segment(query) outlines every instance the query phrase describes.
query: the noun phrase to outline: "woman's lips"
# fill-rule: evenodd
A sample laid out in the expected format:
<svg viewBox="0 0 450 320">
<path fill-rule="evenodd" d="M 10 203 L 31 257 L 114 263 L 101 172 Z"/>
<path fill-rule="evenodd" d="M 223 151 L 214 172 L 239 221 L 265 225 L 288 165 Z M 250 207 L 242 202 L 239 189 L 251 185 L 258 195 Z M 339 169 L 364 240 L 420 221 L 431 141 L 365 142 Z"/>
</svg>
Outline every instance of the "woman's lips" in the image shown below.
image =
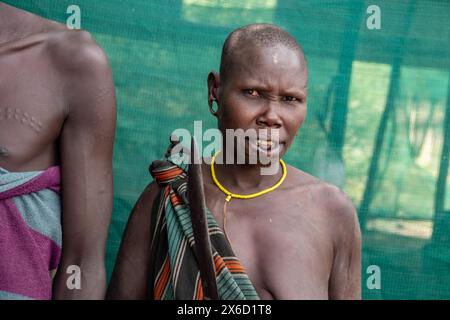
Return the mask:
<svg viewBox="0 0 450 320">
<path fill-rule="evenodd" d="M 250 138 L 249 143 L 249 145 L 252 149 L 256 151 L 256 150 L 269 156 L 272 157 L 280 153 L 281 149 L 284 144 L 284 142 L 280 142 L 278 143 L 274 141 L 258 139 L 253 141 Z"/>
<path fill-rule="evenodd" d="M 272 148 L 275 144 L 273 141 L 269 140 L 259 140 L 259 138 L 256 142 L 258 147 L 262 147 L 263 148 L 268 149 Z"/>
</svg>

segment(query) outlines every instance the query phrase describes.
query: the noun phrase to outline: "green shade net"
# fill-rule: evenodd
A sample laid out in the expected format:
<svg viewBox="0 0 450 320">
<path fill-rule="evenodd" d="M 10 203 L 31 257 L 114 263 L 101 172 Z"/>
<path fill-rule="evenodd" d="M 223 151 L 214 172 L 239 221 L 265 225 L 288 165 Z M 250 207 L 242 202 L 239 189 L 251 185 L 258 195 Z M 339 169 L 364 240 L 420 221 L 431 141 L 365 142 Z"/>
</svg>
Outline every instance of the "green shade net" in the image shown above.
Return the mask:
<svg viewBox="0 0 450 320">
<path fill-rule="evenodd" d="M 450 141 L 449 111 L 450 29 L 447 15 L 450 10 L 450 3 L 446 1 L 323 1 L 259 0 L 245 1 L 169 0 L 148 1 L 29 0 L 6 2 L 41 16 L 64 23 L 70 15 L 66 11 L 69 5 L 78 5 L 81 10 L 81 28 L 90 31 L 105 51 L 112 66 L 118 102 L 118 117 L 114 156 L 114 172 L 115 184 L 114 209 L 107 247 L 107 271 L 111 274 L 125 225 L 134 204 L 141 192 L 151 180 L 148 167 L 152 160 L 163 157 L 171 132 L 178 128 L 193 129 L 193 120 L 203 120 L 203 129 L 215 127 L 216 123 L 208 110 L 206 80 L 209 71 L 219 67 L 221 47 L 227 34 L 238 26 L 258 22 L 269 22 L 283 27 L 296 37 L 304 48 L 309 65 L 308 117 L 285 160 L 292 165 L 340 187 L 350 196 L 358 210 L 363 230 L 362 290 L 364 299 L 450 299 L 450 192 L 448 172 L 448 157 Z M 367 27 L 367 6 L 377 4 L 381 11 L 381 30 L 372 30 Z M 381 287 L 376 286 L 370 266 L 379 266 Z"/>
</svg>

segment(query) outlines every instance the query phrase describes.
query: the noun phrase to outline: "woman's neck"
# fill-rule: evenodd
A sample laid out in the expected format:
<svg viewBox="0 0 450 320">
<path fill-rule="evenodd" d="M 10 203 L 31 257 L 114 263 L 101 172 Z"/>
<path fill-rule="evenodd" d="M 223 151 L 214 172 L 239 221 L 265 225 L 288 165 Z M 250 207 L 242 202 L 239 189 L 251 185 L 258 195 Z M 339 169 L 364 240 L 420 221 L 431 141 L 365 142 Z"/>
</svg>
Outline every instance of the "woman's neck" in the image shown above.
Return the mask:
<svg viewBox="0 0 450 320">
<path fill-rule="evenodd" d="M 282 174 L 281 165 L 274 175 L 265 175 L 261 173 L 262 166 L 257 164 L 219 164 L 215 163 L 214 167 L 217 179 L 226 189 L 233 193 L 240 193 L 245 194 L 257 192 L 270 187 L 276 183 L 281 178 Z"/>
</svg>

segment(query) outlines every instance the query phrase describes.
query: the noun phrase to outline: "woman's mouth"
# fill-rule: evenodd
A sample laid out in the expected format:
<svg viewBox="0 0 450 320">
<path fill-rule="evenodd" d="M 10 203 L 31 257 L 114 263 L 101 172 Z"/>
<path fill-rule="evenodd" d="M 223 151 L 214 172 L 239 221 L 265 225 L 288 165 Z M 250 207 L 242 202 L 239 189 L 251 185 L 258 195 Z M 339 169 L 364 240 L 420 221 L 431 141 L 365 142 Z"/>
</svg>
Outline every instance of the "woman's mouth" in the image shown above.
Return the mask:
<svg viewBox="0 0 450 320">
<path fill-rule="evenodd" d="M 257 139 L 253 142 L 250 138 L 249 143 L 251 149 L 267 156 L 271 157 L 276 156 L 280 153 L 283 142 L 278 142 L 271 140 L 261 139 Z"/>
<path fill-rule="evenodd" d="M 261 147 L 266 149 L 270 149 L 274 146 L 274 142 L 270 140 L 259 140 L 259 138 L 256 142 L 258 147 Z"/>
</svg>

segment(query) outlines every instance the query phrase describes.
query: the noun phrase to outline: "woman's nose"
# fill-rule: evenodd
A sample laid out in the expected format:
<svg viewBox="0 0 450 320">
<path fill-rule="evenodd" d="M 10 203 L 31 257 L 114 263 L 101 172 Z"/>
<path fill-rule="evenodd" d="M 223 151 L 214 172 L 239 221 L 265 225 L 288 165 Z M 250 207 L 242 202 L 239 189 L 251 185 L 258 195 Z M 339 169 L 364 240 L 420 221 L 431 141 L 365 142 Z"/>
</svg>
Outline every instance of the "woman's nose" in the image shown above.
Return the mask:
<svg viewBox="0 0 450 320">
<path fill-rule="evenodd" d="M 277 128 L 281 127 L 282 123 L 282 121 L 278 113 L 279 111 L 279 105 L 278 107 L 279 102 L 271 99 L 270 100 L 268 99 L 265 105 L 264 109 L 260 115 L 257 120 L 257 124 L 261 126 L 264 126 L 272 128 Z"/>
</svg>

